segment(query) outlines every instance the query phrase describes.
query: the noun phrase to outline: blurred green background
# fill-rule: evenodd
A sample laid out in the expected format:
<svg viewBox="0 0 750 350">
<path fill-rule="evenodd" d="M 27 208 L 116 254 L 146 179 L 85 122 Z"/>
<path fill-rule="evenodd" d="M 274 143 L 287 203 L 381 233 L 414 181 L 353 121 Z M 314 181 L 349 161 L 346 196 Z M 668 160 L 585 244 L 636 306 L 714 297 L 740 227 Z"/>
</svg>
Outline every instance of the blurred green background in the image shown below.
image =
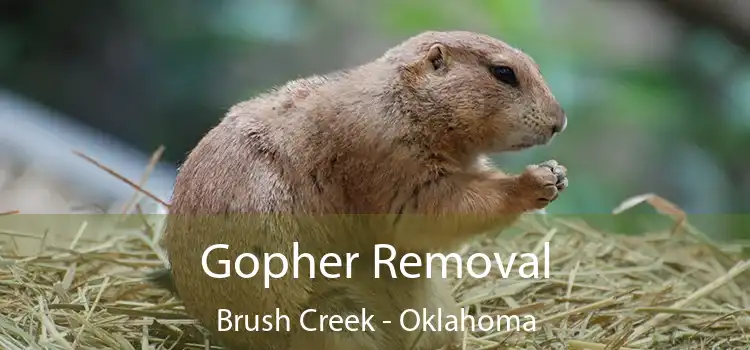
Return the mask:
<svg viewBox="0 0 750 350">
<path fill-rule="evenodd" d="M 549 209 L 549 213 L 582 214 L 608 213 L 625 198 L 652 191 L 694 214 L 738 214 L 750 211 L 750 49 L 750 1 L 479 0 L 475 1 L 435 0 L 425 1 L 287 0 L 125 1 L 69 0 L 62 2 L 26 0 L 0 1 L 0 85 L 113 135 L 147 153 L 165 144 L 165 160 L 176 165 L 231 105 L 287 80 L 366 62 L 407 37 L 424 30 L 458 29 L 480 31 L 500 38 L 536 57 L 548 82 L 570 116 L 568 130 L 550 146 L 501 157 L 503 167 L 516 172 L 526 164 L 555 158 L 570 168 L 570 190 Z M 747 226 L 735 223 L 716 232 L 717 236 L 749 237 Z"/>
</svg>

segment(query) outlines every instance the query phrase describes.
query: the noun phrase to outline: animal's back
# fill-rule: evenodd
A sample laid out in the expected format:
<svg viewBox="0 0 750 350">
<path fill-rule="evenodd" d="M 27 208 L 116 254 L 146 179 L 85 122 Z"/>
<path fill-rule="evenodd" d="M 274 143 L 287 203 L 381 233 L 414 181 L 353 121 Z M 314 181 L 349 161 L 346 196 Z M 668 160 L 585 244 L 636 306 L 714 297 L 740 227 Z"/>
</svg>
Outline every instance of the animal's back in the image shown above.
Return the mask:
<svg viewBox="0 0 750 350">
<path fill-rule="evenodd" d="M 165 241 L 171 261 L 173 278 L 178 286 L 190 286 L 190 291 L 176 290 L 191 314 L 204 321 L 209 329 L 217 330 L 217 309 L 229 309 L 235 314 L 260 315 L 273 314 L 277 307 L 294 319 L 295 310 L 309 298 L 309 289 L 302 280 L 278 279 L 266 290 L 260 277 L 243 280 L 235 276 L 224 279 L 214 279 L 206 274 L 198 263 L 205 249 L 214 244 L 228 244 L 230 249 L 213 251 L 207 265 L 214 271 L 223 272 L 225 268 L 215 262 L 220 259 L 231 259 L 243 253 L 251 253 L 262 258 L 263 253 L 277 252 L 291 257 L 291 242 L 305 240 L 290 214 L 306 206 L 310 200 L 300 188 L 297 176 L 283 167 L 290 157 L 283 145 L 283 140 L 274 123 L 280 123 L 276 109 L 283 108 L 283 100 L 289 93 L 282 90 L 239 104 L 213 129 L 199 143 L 189 155 L 181 168 L 175 185 Z M 285 349 L 287 334 L 258 333 L 249 344 L 248 332 L 241 329 L 235 338 L 238 343 L 225 344 L 233 348 Z M 242 266 L 246 272 L 254 267 L 249 263 Z"/>
<path fill-rule="evenodd" d="M 251 253 L 262 258 L 262 253 L 277 253 L 292 257 L 292 242 L 298 242 L 301 250 L 318 257 L 331 252 L 343 254 L 359 250 L 351 245 L 361 245 L 361 240 L 352 239 L 350 245 L 337 230 L 351 230 L 352 219 L 338 214 L 351 212 L 354 207 L 345 195 L 347 191 L 333 174 L 339 160 L 344 168 L 353 157 L 336 150 L 352 151 L 331 138 L 338 133 L 330 128 L 327 109 L 324 90 L 327 77 L 314 77 L 289 83 L 283 87 L 236 105 L 216 127 L 209 131 L 189 155 L 180 170 L 176 183 L 164 242 L 169 249 L 173 278 L 177 286 L 189 285 L 190 291 L 177 290 L 189 312 L 205 322 L 208 329 L 217 329 L 217 309 L 228 309 L 237 314 L 261 315 L 274 314 L 276 309 L 295 320 L 317 290 L 311 281 L 305 278 L 292 279 L 292 273 L 273 281 L 269 289 L 264 289 L 261 277 L 243 280 L 234 276 L 224 279 L 214 279 L 207 275 L 198 263 L 205 249 L 214 244 L 228 244 L 230 249 L 213 251 L 207 264 L 214 271 L 225 271 L 216 261 L 220 259 L 231 259 L 243 253 Z M 236 343 L 228 346 L 284 349 L 288 336 L 284 333 L 272 334 L 265 332 L 252 336 L 241 330 Z M 254 267 L 248 263 L 242 268 L 247 272 Z M 303 259 L 301 271 L 310 270 Z M 281 266 L 270 266 L 277 272 Z M 258 343 L 245 343 L 250 338 Z M 260 271 L 265 268 L 261 260 Z"/>
</svg>

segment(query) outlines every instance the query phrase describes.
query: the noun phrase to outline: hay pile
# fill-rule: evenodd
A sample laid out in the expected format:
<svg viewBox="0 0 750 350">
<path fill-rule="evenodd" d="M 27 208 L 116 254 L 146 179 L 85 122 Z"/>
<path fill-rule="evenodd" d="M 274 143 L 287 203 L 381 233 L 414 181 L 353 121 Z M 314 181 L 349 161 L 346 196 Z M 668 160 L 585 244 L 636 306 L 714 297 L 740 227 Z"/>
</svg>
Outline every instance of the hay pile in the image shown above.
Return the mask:
<svg viewBox="0 0 750 350">
<path fill-rule="evenodd" d="M 519 277 L 455 280 L 454 295 L 461 304 L 480 314 L 531 314 L 536 318 L 537 333 L 528 333 L 503 330 L 466 334 L 464 349 L 750 349 L 750 263 L 733 254 L 720 251 L 683 227 L 679 232 L 656 232 L 640 237 L 627 237 L 601 233 L 579 221 L 536 217 L 524 221 L 521 226 L 523 234 L 482 240 L 465 248 L 461 253 L 484 252 L 541 252 L 543 242 L 550 241 L 551 279 L 524 280 Z M 185 315 L 179 301 L 143 282 L 144 273 L 163 264 L 152 243 L 159 235 L 145 229 L 134 234 L 112 233 L 113 239 L 85 244 L 79 234 L 66 249 L 48 248 L 39 256 L 17 256 L 12 244 L 2 247 L 0 268 L 0 348 L 12 350 L 40 349 L 205 349 L 218 347 L 210 344 L 199 327 Z M 36 233 L 25 233 L 25 239 Z"/>
</svg>

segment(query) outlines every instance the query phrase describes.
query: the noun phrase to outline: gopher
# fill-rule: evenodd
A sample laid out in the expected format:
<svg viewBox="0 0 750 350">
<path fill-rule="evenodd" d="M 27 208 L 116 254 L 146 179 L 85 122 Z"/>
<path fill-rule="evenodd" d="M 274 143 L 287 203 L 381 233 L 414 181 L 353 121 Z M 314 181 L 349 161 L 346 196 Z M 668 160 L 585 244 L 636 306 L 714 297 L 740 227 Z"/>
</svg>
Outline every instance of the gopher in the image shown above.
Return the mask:
<svg viewBox="0 0 750 350">
<path fill-rule="evenodd" d="M 547 207 L 568 185 L 566 169 L 553 160 L 529 166 L 520 174 L 507 174 L 491 166 L 487 155 L 545 145 L 566 128 L 568 118 L 530 56 L 502 41 L 483 34 L 464 31 L 430 32 L 409 38 L 371 62 L 347 70 L 296 80 L 233 106 L 188 155 L 177 176 L 163 243 L 171 268 L 151 275 L 153 281 L 173 291 L 183 302 L 187 312 L 213 332 L 221 344 L 231 349 L 294 350 L 382 350 L 435 349 L 457 343 L 462 335 L 449 331 L 430 332 L 408 331 L 398 324 L 404 309 L 459 314 L 447 282 L 440 278 L 374 277 L 372 259 L 375 244 L 390 244 L 398 254 L 449 251 L 468 239 L 509 226 L 523 213 Z M 360 253 L 360 259 L 343 263 L 353 271 L 350 277 L 332 278 L 305 275 L 313 262 L 301 262 L 299 277 L 289 273 L 265 286 L 261 278 L 211 278 L 201 266 L 203 252 L 212 244 L 227 244 L 229 248 L 215 250 L 207 263 L 213 271 L 220 271 L 218 260 L 234 258 L 243 253 L 292 255 L 295 241 L 300 250 L 317 259 L 328 253 Z M 314 315 L 358 315 L 364 310 L 372 316 L 375 330 L 303 330 L 299 323 L 302 311 L 315 308 Z M 266 331 L 250 331 L 255 316 L 279 314 L 288 316 L 292 324 Z M 233 315 L 249 315 L 233 330 L 219 331 L 218 309 L 230 310 Z M 266 266 L 276 272 L 282 268 L 276 261 Z M 243 271 L 255 269 L 245 258 Z"/>
</svg>

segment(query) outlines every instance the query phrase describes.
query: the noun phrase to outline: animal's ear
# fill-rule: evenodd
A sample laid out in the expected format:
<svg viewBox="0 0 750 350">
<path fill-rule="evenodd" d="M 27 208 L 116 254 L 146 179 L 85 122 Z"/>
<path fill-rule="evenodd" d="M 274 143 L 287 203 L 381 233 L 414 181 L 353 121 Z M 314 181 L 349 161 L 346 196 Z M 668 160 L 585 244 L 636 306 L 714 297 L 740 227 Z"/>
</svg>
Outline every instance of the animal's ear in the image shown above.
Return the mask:
<svg viewBox="0 0 750 350">
<path fill-rule="evenodd" d="M 424 59 L 425 63 L 429 67 L 434 70 L 438 70 L 445 67 L 447 59 L 447 49 L 442 43 L 436 43 L 431 46 L 426 55 Z"/>
</svg>

